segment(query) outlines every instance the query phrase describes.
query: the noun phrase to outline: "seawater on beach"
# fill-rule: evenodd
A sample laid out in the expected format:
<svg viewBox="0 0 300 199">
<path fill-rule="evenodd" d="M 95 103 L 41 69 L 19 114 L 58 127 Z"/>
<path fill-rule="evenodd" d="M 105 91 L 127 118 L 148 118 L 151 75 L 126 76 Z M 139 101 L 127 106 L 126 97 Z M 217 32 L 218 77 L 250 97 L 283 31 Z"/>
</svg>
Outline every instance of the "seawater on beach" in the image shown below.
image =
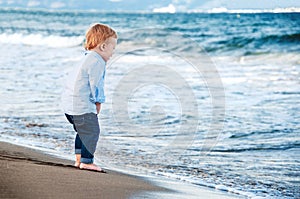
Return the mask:
<svg viewBox="0 0 300 199">
<path fill-rule="evenodd" d="M 73 154 L 74 133 L 71 126 L 67 123 L 60 106 L 60 96 L 65 75 L 79 61 L 83 51 L 81 46 L 83 34 L 89 23 L 98 21 L 110 24 L 120 32 L 119 45 L 116 54 L 108 66 L 106 81 L 107 102 L 103 107 L 100 120 L 102 130 L 96 158 L 99 163 L 105 166 L 122 170 L 130 170 L 150 175 L 154 174 L 251 197 L 288 198 L 299 198 L 298 174 L 300 169 L 299 144 L 299 81 L 300 66 L 299 47 L 299 13 L 274 14 L 270 13 L 258 14 L 241 14 L 239 19 L 235 14 L 144 14 L 81 12 L 59 12 L 15 10 L 1 10 L 0 35 L 1 48 L 0 52 L 1 122 L 0 126 L 1 132 L 0 139 L 69 155 Z M 204 74 L 197 72 L 193 63 L 200 63 L 207 67 L 213 62 L 224 87 L 225 101 L 224 129 L 218 133 L 217 143 L 209 150 L 205 148 L 205 141 L 210 141 L 208 132 L 213 118 L 211 96 Z M 115 89 L 123 80 L 134 88 L 128 97 L 127 110 L 128 121 L 116 117 L 112 104 L 118 100 Z M 197 106 L 197 118 L 192 114 L 182 114 L 182 109 L 190 103 L 182 103 L 176 96 L 186 93 L 175 88 L 180 80 L 197 98 L 189 102 Z M 191 121 L 198 122 L 197 131 L 184 135 L 180 135 L 180 127 Z M 170 85 L 154 84 L 144 84 L 149 75 L 157 80 L 165 80 Z M 176 141 L 189 136 L 193 138 L 182 145 Z M 178 75 L 176 79 L 166 73 L 168 69 Z M 149 74 L 142 69 L 147 69 L 158 75 Z M 181 40 L 173 40 L 178 37 L 188 38 Z M 211 61 L 203 62 L 208 56 Z M 144 24 L 148 24 L 148 29 L 144 29 Z M 118 97 L 125 97 L 122 93 Z"/>
</svg>

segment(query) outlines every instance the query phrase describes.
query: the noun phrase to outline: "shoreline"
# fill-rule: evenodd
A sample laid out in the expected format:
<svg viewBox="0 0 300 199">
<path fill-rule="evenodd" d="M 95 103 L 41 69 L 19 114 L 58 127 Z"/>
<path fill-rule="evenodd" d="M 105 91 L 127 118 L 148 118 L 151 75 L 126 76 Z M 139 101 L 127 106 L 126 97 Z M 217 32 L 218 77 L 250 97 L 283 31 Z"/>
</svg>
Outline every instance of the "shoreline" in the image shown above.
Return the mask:
<svg viewBox="0 0 300 199">
<path fill-rule="evenodd" d="M 0 185 L 0 198 L 70 198 L 74 199 L 79 198 L 103 198 L 107 199 L 130 198 L 206 198 L 217 199 L 244 198 L 241 196 L 215 190 L 203 187 L 198 187 L 170 180 L 155 178 L 140 177 L 111 170 L 105 168 L 106 173 L 99 173 L 78 169 L 73 166 L 73 161 L 56 157 L 39 150 L 0 141 L 0 174 L 1 178 Z"/>
</svg>

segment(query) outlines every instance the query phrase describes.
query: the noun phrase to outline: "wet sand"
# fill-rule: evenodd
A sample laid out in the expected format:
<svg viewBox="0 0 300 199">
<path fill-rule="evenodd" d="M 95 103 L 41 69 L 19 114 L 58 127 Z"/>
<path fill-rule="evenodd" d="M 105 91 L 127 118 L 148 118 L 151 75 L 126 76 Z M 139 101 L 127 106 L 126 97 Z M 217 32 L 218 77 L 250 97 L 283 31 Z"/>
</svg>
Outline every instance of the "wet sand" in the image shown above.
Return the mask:
<svg viewBox="0 0 300 199">
<path fill-rule="evenodd" d="M 145 178 L 125 174 L 108 170 L 104 173 L 86 171 L 73 167 L 73 162 L 68 160 L 60 159 L 40 151 L 0 141 L 0 198 L 28 198 L 32 199 L 37 198 L 70 198 L 74 199 L 85 198 L 112 199 L 135 198 L 226 198 L 237 198 L 227 194 L 219 193 L 215 190 L 210 190 L 205 188 L 201 189 L 196 192 L 191 190 L 189 186 L 186 187 L 174 182 L 158 181 L 155 183 L 149 181 Z M 186 191 L 191 191 L 190 195 L 186 193 L 180 192 L 180 188 Z M 159 186 L 154 184 L 167 184 L 167 186 Z"/>
<path fill-rule="evenodd" d="M 72 166 L 73 162 L 66 160 L 56 158 L 49 155 L 42 154 L 35 150 L 6 143 L 0 141 L 0 174 L 1 178 L 0 185 L 0 198 L 87 198 L 109 198 L 113 199 L 120 198 L 128 198 L 133 195 L 147 191 L 163 191 L 163 189 L 152 185 L 144 180 L 111 171 L 107 171 L 107 173 L 101 173 L 81 170 Z"/>
</svg>

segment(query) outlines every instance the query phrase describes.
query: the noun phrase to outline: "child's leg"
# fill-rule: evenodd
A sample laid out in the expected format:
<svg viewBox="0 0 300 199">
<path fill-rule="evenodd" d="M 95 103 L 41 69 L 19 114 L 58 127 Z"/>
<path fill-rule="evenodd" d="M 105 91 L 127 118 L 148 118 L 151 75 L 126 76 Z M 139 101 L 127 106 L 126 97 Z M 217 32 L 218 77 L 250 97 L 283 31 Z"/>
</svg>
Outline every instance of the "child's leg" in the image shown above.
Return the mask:
<svg viewBox="0 0 300 199">
<path fill-rule="evenodd" d="M 75 165 L 75 167 L 79 167 L 80 163 L 82 148 L 82 142 L 78 134 L 77 133 L 75 140 L 75 153 L 76 159 L 74 167 Z"/>
<path fill-rule="evenodd" d="M 94 155 L 91 153 L 90 152 L 84 145 L 85 144 L 82 144 L 80 160 L 80 163 L 78 167 L 81 169 L 93 170 L 98 171 L 104 171 L 101 168 L 94 164 L 93 163 L 94 159 Z"/>
<path fill-rule="evenodd" d="M 74 166 L 77 167 L 79 167 L 80 163 L 81 153 L 82 142 L 79 137 L 77 133 L 75 140 L 75 158 L 76 158 Z M 67 119 L 73 126 L 75 132 L 77 132 L 76 125 L 75 127 L 74 120 L 74 116 L 66 114 L 65 115 Z"/>
<path fill-rule="evenodd" d="M 94 164 L 93 163 L 94 159 L 94 155 L 99 137 L 100 131 L 100 129 L 97 115 L 93 113 L 87 113 L 89 114 L 85 114 L 78 116 L 74 116 L 74 119 L 77 130 L 79 135 L 82 142 L 81 151 L 80 168 L 83 169 L 101 171 L 101 168 L 100 168 Z"/>
<path fill-rule="evenodd" d="M 88 149 L 83 145 L 82 146 L 81 153 L 81 157 L 80 162 L 83 163 L 88 164 L 92 164 L 94 159 L 94 155 L 90 153 Z"/>
</svg>

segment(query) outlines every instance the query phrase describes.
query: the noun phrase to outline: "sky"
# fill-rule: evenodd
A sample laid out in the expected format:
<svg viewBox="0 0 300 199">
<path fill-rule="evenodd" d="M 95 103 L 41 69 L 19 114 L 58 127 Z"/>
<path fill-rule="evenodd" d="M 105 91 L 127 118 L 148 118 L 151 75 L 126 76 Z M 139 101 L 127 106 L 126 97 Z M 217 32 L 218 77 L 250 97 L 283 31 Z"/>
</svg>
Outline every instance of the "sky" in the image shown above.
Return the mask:
<svg viewBox="0 0 300 199">
<path fill-rule="evenodd" d="M 115 11 L 146 11 L 169 12 L 201 10 L 206 10 L 223 7 L 229 9 L 272 9 L 277 8 L 296 7 L 300 7 L 300 0 L 0 0 L 0 7 L 12 7 L 33 8 L 56 9 L 62 9 L 66 10 L 70 9 L 81 10 L 92 10 Z"/>
</svg>

